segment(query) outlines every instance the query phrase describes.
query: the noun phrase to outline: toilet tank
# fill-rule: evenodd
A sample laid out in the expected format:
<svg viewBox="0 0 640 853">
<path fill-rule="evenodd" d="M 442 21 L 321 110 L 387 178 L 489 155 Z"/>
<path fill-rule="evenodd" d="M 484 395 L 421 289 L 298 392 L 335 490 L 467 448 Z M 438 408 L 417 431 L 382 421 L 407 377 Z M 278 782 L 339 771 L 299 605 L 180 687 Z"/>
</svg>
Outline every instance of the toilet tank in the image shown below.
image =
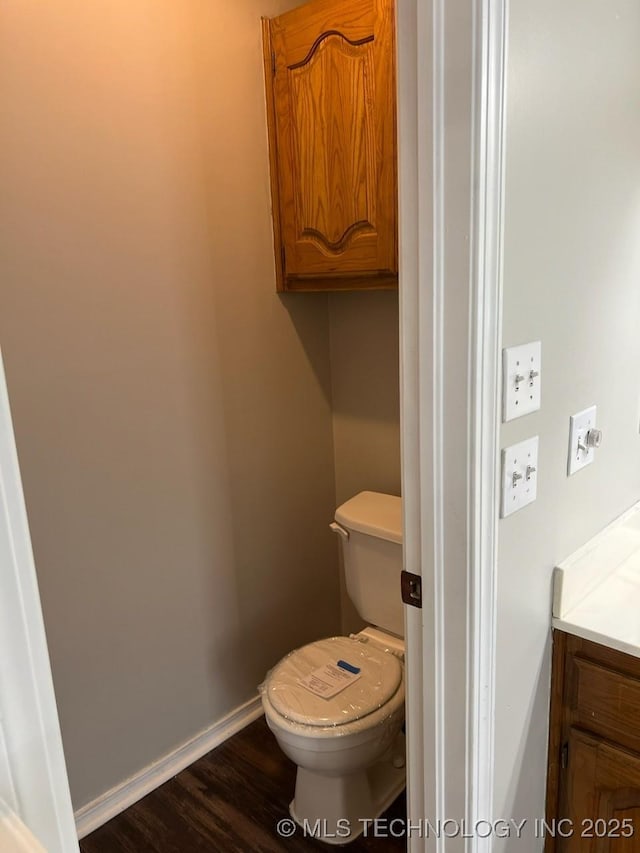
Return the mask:
<svg viewBox="0 0 640 853">
<path fill-rule="evenodd" d="M 403 608 L 401 596 L 402 536 L 401 498 L 376 492 L 364 491 L 342 504 L 335 512 L 335 522 L 330 527 L 341 536 L 347 592 L 362 619 L 368 623 L 401 637 L 404 635 Z"/>
</svg>

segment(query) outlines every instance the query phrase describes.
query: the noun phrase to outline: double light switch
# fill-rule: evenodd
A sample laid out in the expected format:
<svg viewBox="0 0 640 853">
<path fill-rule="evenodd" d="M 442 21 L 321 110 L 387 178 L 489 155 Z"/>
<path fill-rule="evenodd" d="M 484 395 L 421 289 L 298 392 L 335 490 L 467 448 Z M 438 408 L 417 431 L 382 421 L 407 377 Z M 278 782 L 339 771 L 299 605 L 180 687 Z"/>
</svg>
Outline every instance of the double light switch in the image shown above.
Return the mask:
<svg viewBox="0 0 640 853">
<path fill-rule="evenodd" d="M 535 411 L 539 409 L 541 404 L 541 341 L 503 349 L 503 421 L 507 422 Z M 538 437 L 536 436 L 502 450 L 501 517 L 506 517 L 537 499 Z"/>
<path fill-rule="evenodd" d="M 541 342 L 538 341 L 515 347 L 503 349 L 503 421 L 507 422 L 540 409 L 541 401 Z"/>
<path fill-rule="evenodd" d="M 535 500 L 537 491 L 538 440 L 536 436 L 502 450 L 502 486 L 501 517 L 505 517 L 517 511 Z"/>
</svg>

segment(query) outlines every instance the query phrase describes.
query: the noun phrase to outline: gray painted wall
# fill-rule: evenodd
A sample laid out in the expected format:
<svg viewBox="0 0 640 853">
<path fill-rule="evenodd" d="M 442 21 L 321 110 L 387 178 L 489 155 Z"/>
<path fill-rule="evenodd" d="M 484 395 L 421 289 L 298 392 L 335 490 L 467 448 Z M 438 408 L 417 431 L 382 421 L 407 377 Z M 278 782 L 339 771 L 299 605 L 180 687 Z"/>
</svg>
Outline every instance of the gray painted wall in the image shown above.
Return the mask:
<svg viewBox="0 0 640 853">
<path fill-rule="evenodd" d="M 336 471 L 336 496 L 339 503 L 364 489 L 400 495 L 400 469 L 398 293 L 393 291 L 363 293 L 336 293 L 329 296 L 330 340 L 334 447 Z"/>
<path fill-rule="evenodd" d="M 569 2 L 511 0 L 509 28 L 504 281 L 504 346 L 542 339 L 543 386 L 541 411 L 502 427 L 502 446 L 536 435 L 540 437 L 538 496 L 536 503 L 499 524 L 499 552 L 495 816 L 533 819 L 544 814 L 549 689 L 551 580 L 553 566 L 640 498 L 639 385 L 634 376 L 640 360 L 640 5 L 634 0 L 576 0 Z M 569 415 L 595 403 L 605 439 L 594 464 L 568 479 L 566 475 Z M 530 834 L 520 842 L 505 842 L 498 849 L 541 850 L 543 842 Z"/>
<path fill-rule="evenodd" d="M 28 1 L 4 5 L 0 17 L 2 157 L 0 161 L 0 328 L 72 791 L 76 808 L 156 759 L 254 694 L 268 667 L 297 645 L 339 629 L 337 546 L 328 528 L 335 504 L 327 296 L 281 297 L 275 293 L 259 17 L 296 4 L 270 0 L 127 0 L 44 4 Z"/>
<path fill-rule="evenodd" d="M 398 292 L 332 293 L 329 298 L 330 344 L 336 491 L 337 506 L 364 489 L 400 495 L 399 350 Z M 364 625 L 347 595 L 342 567 L 340 573 L 342 631 L 346 633 L 358 630 Z"/>
</svg>

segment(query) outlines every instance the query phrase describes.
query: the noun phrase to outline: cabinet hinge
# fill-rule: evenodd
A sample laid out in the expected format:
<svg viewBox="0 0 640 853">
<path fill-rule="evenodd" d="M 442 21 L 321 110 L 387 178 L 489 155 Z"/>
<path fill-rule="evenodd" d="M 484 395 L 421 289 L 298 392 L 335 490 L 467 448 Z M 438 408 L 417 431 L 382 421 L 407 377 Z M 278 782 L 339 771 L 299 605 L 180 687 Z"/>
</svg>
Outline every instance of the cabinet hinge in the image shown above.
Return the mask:
<svg viewBox="0 0 640 853">
<path fill-rule="evenodd" d="M 272 73 L 274 77 L 276 74 L 276 58 L 275 51 L 271 51 L 271 57 Z"/>
<path fill-rule="evenodd" d="M 568 768 L 569 752 L 569 746 L 568 742 L 563 745 L 561 751 L 560 762 L 562 770 Z"/>
<path fill-rule="evenodd" d="M 423 607 L 422 606 L 421 576 L 405 571 L 401 571 L 401 587 L 402 601 L 406 604 L 419 608 Z"/>
</svg>

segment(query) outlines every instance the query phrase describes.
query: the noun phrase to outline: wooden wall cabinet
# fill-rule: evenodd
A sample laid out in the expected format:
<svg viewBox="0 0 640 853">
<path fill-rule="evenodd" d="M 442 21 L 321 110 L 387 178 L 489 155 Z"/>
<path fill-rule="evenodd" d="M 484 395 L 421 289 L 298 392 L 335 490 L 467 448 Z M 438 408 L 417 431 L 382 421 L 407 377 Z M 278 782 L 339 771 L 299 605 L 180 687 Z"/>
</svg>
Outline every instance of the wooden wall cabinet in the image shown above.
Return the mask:
<svg viewBox="0 0 640 853">
<path fill-rule="evenodd" d="M 545 849 L 546 853 L 640 853 L 640 659 L 557 631 L 554 636 L 549 764 L 547 796 L 547 822 L 564 820 L 561 833 L 554 838 L 548 834 Z"/>
<path fill-rule="evenodd" d="M 264 59 L 270 152 L 271 182 L 278 291 L 374 289 L 397 287 L 397 194 L 394 0 L 315 0 L 276 18 L 263 20 Z"/>
</svg>

